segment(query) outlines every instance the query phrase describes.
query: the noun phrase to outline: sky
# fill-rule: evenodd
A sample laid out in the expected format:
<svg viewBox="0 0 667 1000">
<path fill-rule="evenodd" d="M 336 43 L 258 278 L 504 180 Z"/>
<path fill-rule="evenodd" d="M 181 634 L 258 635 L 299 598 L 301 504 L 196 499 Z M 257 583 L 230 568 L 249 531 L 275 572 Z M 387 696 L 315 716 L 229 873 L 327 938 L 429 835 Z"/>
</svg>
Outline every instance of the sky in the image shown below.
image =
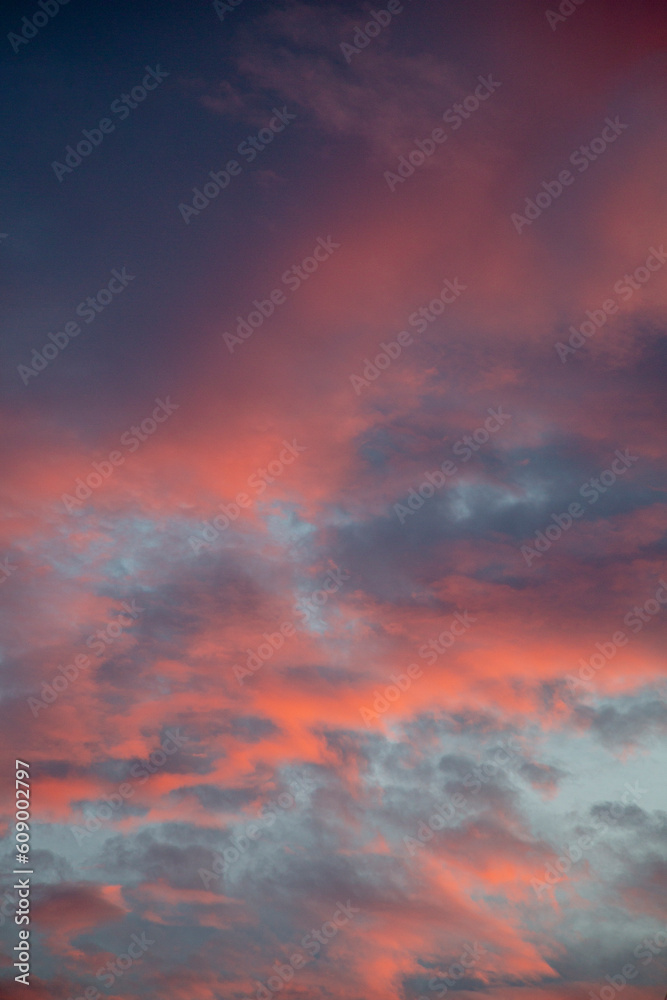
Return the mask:
<svg viewBox="0 0 667 1000">
<path fill-rule="evenodd" d="M 20 2 L 2 7 L 2 290 L 0 600 L 2 618 L 0 979 L 6 1000 L 23 997 L 26 981 L 17 981 L 15 759 L 30 764 L 30 992 L 32 1000 L 470 1000 L 481 995 L 496 1000 L 661 1000 L 667 987 L 664 644 L 667 618 L 665 394 L 667 17 L 658 0 L 508 0 L 352 2 Z"/>
</svg>

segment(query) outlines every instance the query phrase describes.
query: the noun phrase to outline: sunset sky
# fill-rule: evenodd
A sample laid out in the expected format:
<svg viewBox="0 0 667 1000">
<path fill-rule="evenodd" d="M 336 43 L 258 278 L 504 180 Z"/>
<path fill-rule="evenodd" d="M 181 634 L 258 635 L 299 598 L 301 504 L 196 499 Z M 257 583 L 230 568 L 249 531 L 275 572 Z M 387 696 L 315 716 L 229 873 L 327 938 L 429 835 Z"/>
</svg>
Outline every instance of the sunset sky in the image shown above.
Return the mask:
<svg viewBox="0 0 667 1000">
<path fill-rule="evenodd" d="M 3 166 L 1 231 L 3 322 L 0 598 L 2 613 L 0 994 L 5 1000 L 378 1000 L 613 1000 L 661 1000 L 667 988 L 664 650 L 667 616 L 665 411 L 667 12 L 659 0 L 391 0 L 389 4 L 255 0 L 109 3 L 13 0 L 2 9 Z M 14 978 L 14 759 L 30 762 L 32 894 L 30 994 Z M 140 957 L 115 964 L 139 940 Z"/>
</svg>

